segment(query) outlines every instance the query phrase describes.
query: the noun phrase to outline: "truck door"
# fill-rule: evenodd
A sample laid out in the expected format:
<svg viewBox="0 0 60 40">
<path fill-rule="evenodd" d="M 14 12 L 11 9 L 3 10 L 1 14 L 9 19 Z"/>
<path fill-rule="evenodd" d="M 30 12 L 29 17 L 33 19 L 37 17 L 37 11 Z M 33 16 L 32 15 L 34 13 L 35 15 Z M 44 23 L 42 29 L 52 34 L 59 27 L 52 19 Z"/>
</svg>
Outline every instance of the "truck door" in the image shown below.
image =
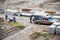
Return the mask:
<svg viewBox="0 0 60 40">
<path fill-rule="evenodd" d="M 40 16 L 35 16 L 35 20 L 42 20 L 42 17 Z"/>
</svg>

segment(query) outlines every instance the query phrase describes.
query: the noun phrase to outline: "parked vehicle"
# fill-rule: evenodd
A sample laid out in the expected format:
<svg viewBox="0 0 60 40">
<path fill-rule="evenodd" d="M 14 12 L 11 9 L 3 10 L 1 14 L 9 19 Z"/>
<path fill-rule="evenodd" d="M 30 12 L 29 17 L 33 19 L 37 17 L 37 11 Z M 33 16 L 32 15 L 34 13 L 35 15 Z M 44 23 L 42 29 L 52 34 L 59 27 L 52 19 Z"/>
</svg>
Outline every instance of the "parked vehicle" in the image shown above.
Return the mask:
<svg viewBox="0 0 60 40">
<path fill-rule="evenodd" d="M 54 27 L 60 26 L 60 23 L 58 22 L 54 22 L 53 24 L 48 27 L 51 27 L 56 26 Z"/>
<path fill-rule="evenodd" d="M 60 26 L 59 26 L 57 27 L 56 28 L 56 34 L 60 35 Z"/>
<path fill-rule="evenodd" d="M 54 18 L 60 19 L 60 12 L 57 12 L 53 15 L 51 16 Z"/>
<path fill-rule="evenodd" d="M 57 21 L 59 21 L 55 18 L 51 17 L 52 16 L 48 14 L 43 12 L 38 12 L 38 10 L 35 14 L 34 12 L 34 23 L 40 23 L 47 24 L 51 24 Z"/>
<path fill-rule="evenodd" d="M 22 12 L 21 11 L 20 16 L 30 16 L 34 14 L 33 12 Z"/>
<path fill-rule="evenodd" d="M 49 34 L 56 34 L 56 27 L 60 26 L 60 23 L 58 22 L 54 22 L 53 24 L 49 26 L 48 30 Z"/>
<path fill-rule="evenodd" d="M 15 15 L 13 16 L 18 16 L 19 15 L 20 17 L 20 12 L 17 10 L 6 9 L 5 12 L 6 14 Z"/>
<path fill-rule="evenodd" d="M 54 22 L 49 21 L 49 19 L 45 17 L 40 15 L 41 16 L 37 15 L 34 15 L 33 19 L 32 20 L 33 23 L 37 23 L 48 24 L 52 24 Z"/>
<path fill-rule="evenodd" d="M 17 12 L 12 15 L 16 16 L 20 16 L 20 12 Z"/>
</svg>

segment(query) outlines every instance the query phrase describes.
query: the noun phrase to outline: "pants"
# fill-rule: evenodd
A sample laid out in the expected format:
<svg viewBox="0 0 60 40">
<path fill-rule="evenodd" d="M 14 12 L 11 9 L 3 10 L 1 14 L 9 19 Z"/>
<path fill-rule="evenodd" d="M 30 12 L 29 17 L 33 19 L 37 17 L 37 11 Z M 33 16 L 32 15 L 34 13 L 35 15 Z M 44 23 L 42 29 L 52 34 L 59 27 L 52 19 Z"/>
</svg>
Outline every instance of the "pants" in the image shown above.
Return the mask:
<svg viewBox="0 0 60 40">
<path fill-rule="evenodd" d="M 4 19 L 7 20 L 7 17 Z"/>
<path fill-rule="evenodd" d="M 32 20 L 30 20 L 30 23 L 32 23 Z"/>
<path fill-rule="evenodd" d="M 30 17 L 30 23 L 32 23 L 32 17 Z"/>
<path fill-rule="evenodd" d="M 16 21 L 17 20 L 14 20 L 14 24 Z"/>
</svg>

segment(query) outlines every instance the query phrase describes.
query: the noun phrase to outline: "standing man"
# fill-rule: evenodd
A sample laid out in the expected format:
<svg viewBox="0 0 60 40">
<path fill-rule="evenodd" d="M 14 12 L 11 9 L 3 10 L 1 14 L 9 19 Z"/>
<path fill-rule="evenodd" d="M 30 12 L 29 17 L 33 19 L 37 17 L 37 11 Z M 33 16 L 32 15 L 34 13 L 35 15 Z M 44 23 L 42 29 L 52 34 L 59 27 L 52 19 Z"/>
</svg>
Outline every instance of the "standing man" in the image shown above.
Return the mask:
<svg viewBox="0 0 60 40">
<path fill-rule="evenodd" d="M 6 14 L 5 16 L 5 20 L 7 20 L 8 19 L 8 15 Z"/>
<path fill-rule="evenodd" d="M 30 17 L 30 23 L 32 23 L 32 14 Z"/>
<path fill-rule="evenodd" d="M 16 21 L 16 17 L 13 17 L 14 24 Z"/>
<path fill-rule="evenodd" d="M 34 16 L 35 15 L 31 15 L 30 18 L 30 22 L 31 24 Z"/>
</svg>

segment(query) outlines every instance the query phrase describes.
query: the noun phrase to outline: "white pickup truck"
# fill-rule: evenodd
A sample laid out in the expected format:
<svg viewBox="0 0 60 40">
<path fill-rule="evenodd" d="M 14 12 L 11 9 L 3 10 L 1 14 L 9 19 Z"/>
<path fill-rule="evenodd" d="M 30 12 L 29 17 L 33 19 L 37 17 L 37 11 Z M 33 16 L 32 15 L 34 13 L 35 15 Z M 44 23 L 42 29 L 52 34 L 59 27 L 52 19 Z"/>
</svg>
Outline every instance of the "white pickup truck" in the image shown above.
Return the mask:
<svg viewBox="0 0 60 40">
<path fill-rule="evenodd" d="M 57 19 L 50 17 L 52 16 L 48 14 L 43 12 L 38 12 L 34 13 L 34 18 L 33 16 L 34 22 L 32 19 L 32 22 L 37 23 L 47 24 L 51 24 L 57 21 Z"/>
<path fill-rule="evenodd" d="M 14 15 L 18 16 L 19 14 L 20 16 L 20 12 L 17 10 L 6 9 L 5 12 L 5 14 Z"/>
</svg>

